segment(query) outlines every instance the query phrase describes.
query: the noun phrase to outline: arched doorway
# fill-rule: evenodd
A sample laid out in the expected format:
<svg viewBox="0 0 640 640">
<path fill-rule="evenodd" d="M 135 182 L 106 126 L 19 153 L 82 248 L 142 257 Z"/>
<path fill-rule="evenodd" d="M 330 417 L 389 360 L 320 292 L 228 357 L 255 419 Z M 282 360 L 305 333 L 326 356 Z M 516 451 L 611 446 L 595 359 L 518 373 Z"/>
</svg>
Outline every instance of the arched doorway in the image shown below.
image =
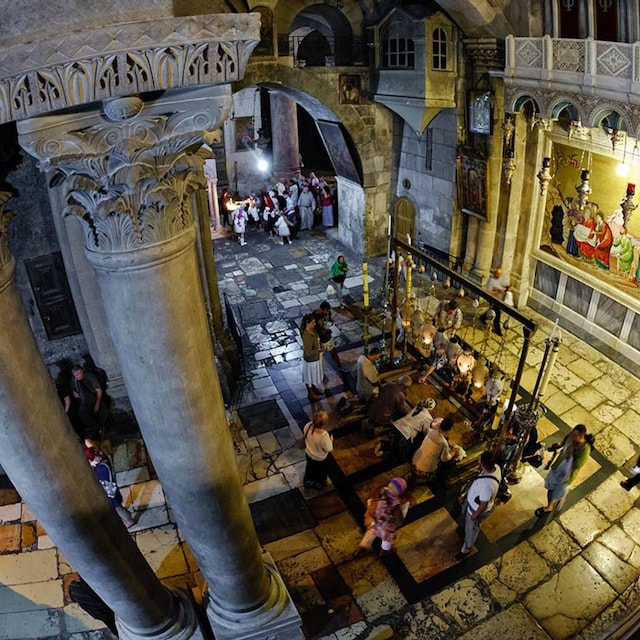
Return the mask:
<svg viewBox="0 0 640 640">
<path fill-rule="evenodd" d="M 403 241 L 407 241 L 407 235 L 409 235 L 413 242 L 415 235 L 415 220 L 416 214 L 414 205 L 407 197 L 400 197 L 396 203 L 394 215 L 394 236 Z"/>
</svg>

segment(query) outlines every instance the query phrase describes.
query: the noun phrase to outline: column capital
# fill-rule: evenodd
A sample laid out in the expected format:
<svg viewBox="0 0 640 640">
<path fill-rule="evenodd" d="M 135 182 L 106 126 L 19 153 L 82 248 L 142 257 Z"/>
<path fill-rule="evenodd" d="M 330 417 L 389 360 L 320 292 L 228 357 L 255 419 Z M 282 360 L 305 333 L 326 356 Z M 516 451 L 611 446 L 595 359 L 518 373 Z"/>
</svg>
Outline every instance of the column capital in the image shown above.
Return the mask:
<svg viewBox="0 0 640 640">
<path fill-rule="evenodd" d="M 62 215 L 76 215 L 83 225 L 86 249 L 97 252 L 123 252 L 153 245 L 177 236 L 193 224 L 191 197 L 195 190 L 206 187 L 203 162 L 212 155 L 203 142 L 205 132 L 219 127 L 230 108 L 229 87 L 211 87 L 163 97 L 148 103 L 135 96 L 110 100 L 100 110 L 73 116 L 49 116 L 19 123 L 20 142 L 24 149 L 39 159 L 42 167 L 48 170 L 50 188 L 60 188 L 65 205 Z"/>
</svg>

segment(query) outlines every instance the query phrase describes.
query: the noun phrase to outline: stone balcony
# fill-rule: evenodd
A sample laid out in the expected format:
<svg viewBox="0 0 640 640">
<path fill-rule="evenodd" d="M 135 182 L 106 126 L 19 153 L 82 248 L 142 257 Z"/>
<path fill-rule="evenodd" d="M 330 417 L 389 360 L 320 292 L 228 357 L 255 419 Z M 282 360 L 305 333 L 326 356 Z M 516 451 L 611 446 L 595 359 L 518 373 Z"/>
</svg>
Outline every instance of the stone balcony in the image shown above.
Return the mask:
<svg viewBox="0 0 640 640">
<path fill-rule="evenodd" d="M 519 37 L 507 36 L 506 43 L 505 83 L 509 96 L 516 98 L 527 93 L 533 96 L 552 92 L 559 98 L 571 100 L 573 96 L 583 96 L 585 100 L 591 96 L 605 98 L 612 107 L 628 116 L 632 122 L 638 115 L 632 106 L 640 104 L 640 43 L 633 44 L 594 40 L 590 38 L 582 40 L 553 38 L 548 36 L 540 37 Z M 554 113 L 545 113 L 543 108 L 540 115 L 552 117 Z"/>
</svg>

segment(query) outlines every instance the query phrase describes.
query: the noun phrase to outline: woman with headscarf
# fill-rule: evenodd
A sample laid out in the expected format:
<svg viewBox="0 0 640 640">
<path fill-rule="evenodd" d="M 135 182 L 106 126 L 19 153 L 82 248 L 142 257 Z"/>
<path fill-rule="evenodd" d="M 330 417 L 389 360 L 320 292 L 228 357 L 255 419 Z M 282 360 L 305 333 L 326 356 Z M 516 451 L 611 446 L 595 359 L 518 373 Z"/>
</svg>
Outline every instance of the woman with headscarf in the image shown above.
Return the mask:
<svg viewBox="0 0 640 640">
<path fill-rule="evenodd" d="M 380 556 L 385 556 L 393 553 L 393 543 L 396 537 L 396 532 L 403 522 L 406 512 L 403 508 L 403 502 L 402 497 L 407 489 L 407 483 L 403 478 L 397 477 L 391 480 L 388 485 L 378 490 L 375 495 L 367 500 L 367 508 L 364 518 L 364 523 L 367 528 L 359 545 L 352 554 L 354 558 L 360 557 L 370 551 L 376 538 L 380 538 L 381 542 Z"/>
</svg>

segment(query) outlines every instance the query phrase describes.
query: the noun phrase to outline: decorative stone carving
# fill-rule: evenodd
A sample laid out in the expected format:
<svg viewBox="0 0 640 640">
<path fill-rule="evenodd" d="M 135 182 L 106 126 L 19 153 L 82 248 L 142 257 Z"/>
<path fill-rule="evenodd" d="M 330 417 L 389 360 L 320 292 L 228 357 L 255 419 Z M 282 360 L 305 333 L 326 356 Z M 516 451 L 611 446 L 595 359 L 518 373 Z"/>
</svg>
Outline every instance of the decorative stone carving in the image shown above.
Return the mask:
<svg viewBox="0 0 640 640">
<path fill-rule="evenodd" d="M 541 118 L 545 120 L 552 119 L 553 108 L 561 102 L 568 102 L 574 105 L 578 111 L 582 125 L 587 128 L 597 125 L 597 115 L 602 113 L 603 106 L 602 99 L 596 96 L 584 94 L 578 91 L 574 94 L 531 86 L 523 87 L 516 84 L 506 84 L 505 89 L 505 110 L 514 110 L 517 102 L 522 98 L 526 96 L 533 98 L 540 108 L 540 113 L 536 123 Z M 614 93 L 606 102 L 608 108 L 614 110 L 623 117 L 628 126 L 628 135 L 634 137 L 640 134 L 640 105 L 632 105 L 627 102 L 617 100 Z"/>
<path fill-rule="evenodd" d="M 6 122 L 114 97 L 189 86 L 230 83 L 242 79 L 250 53 L 259 41 L 259 16 L 255 14 L 213 14 L 201 16 L 157 19 L 110 26 L 83 32 L 74 32 L 65 36 L 8 48 L 0 52 L 0 122 Z"/>
<path fill-rule="evenodd" d="M 505 55 L 503 43 L 495 38 L 472 38 L 463 40 L 463 44 L 466 52 L 471 58 L 473 63 L 473 69 L 475 74 L 486 73 L 490 71 L 503 71 L 505 63 Z"/>
<path fill-rule="evenodd" d="M 106 118 L 111 121 L 116 122 L 124 121 L 134 117 L 144 108 L 144 103 L 142 99 L 136 96 L 129 96 L 131 97 L 116 98 L 104 101 L 103 106 L 103 111 Z"/>
<path fill-rule="evenodd" d="M 193 224 L 191 197 L 196 190 L 207 186 L 202 167 L 211 154 L 207 147 L 202 147 L 202 135 L 199 131 L 182 133 L 182 118 L 174 116 L 156 116 L 112 126 L 96 126 L 80 131 L 68 133 L 58 144 L 58 150 L 72 150 L 69 154 L 56 155 L 51 164 L 55 169 L 49 186 L 63 188 L 67 205 L 62 214 L 79 216 L 85 233 L 85 242 L 89 250 L 103 252 L 125 251 L 155 244 L 176 236 Z"/>
<path fill-rule="evenodd" d="M 6 203 L 15 195 L 9 191 L 4 190 L 0 192 L 0 268 L 2 268 L 8 264 L 12 259 L 8 241 L 8 227 L 10 220 L 14 217 L 15 212 L 5 209 Z"/>
</svg>

